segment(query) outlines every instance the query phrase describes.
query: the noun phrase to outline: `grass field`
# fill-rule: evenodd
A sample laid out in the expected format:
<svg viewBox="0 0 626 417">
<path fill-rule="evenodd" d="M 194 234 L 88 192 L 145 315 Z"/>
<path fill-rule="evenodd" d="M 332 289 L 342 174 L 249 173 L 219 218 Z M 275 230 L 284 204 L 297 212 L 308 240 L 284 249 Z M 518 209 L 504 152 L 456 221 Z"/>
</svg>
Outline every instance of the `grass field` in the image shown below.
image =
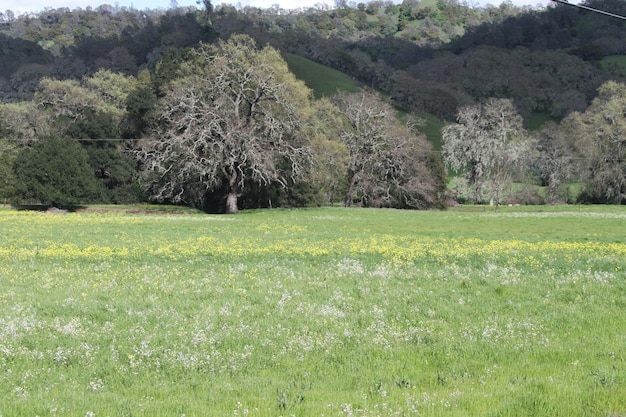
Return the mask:
<svg viewBox="0 0 626 417">
<path fill-rule="evenodd" d="M 245 211 L 235 216 L 213 216 L 188 212 L 148 213 L 93 212 L 54 214 L 0 209 L 0 416 L 26 416 L 388 416 L 626 416 L 626 210 L 622 207 L 595 206 L 557 207 L 502 207 L 498 213 L 470 207 L 437 212 L 327 208 L 316 209 Z"/>
</svg>

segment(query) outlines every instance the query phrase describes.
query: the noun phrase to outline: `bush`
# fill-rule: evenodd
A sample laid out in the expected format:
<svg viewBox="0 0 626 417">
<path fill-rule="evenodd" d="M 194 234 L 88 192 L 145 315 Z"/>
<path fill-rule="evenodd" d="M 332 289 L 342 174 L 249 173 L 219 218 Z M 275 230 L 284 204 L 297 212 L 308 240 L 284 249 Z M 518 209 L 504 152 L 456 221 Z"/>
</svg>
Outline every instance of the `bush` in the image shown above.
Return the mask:
<svg viewBox="0 0 626 417">
<path fill-rule="evenodd" d="M 32 147 L 27 147 L 21 150 L 16 157 L 13 168 L 16 180 L 16 193 L 20 202 L 38 203 L 46 206 L 63 207 L 71 207 L 90 200 L 96 194 L 97 184 L 94 174 L 89 164 L 89 157 L 86 151 L 76 140 L 56 137 L 51 137 L 37 141 Z"/>
<path fill-rule="evenodd" d="M 17 153 L 16 148 L 10 145 L 0 149 L 0 204 L 4 204 L 15 199 L 15 183 L 12 169 L 13 161 Z"/>
<path fill-rule="evenodd" d="M 136 162 L 128 155 L 124 153 L 114 145 L 110 145 L 110 142 L 96 142 L 83 146 L 89 158 L 90 170 L 95 174 L 96 182 L 98 186 L 97 195 L 94 202 L 102 204 L 130 204 L 146 201 L 145 193 L 138 181 L 138 173 L 136 167 Z"/>
</svg>

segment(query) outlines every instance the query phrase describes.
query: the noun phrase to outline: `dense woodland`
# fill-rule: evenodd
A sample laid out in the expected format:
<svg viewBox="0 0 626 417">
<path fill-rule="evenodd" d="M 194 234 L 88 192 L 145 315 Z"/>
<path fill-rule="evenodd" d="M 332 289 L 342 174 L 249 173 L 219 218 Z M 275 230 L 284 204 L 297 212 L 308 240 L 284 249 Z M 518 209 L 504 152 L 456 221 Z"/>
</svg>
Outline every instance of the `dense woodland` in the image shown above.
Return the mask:
<svg viewBox="0 0 626 417">
<path fill-rule="evenodd" d="M 335 2 L 335 6 L 292 10 L 214 6 L 206 0 L 201 7 L 139 10 L 102 5 L 94 9 L 50 9 L 22 16 L 8 10 L 0 14 L 0 192 L 2 202 L 67 206 L 79 203 L 126 203 L 151 200 L 190 205 L 204 210 L 234 212 L 241 208 L 334 204 L 406 208 L 444 207 L 452 201 L 527 203 L 589 202 L 622 204 L 626 191 L 626 21 L 562 5 L 539 9 L 518 7 L 506 2 L 497 7 L 475 7 L 452 0 L 406 0 L 399 6 L 387 1 Z M 289 56 L 303 57 L 347 74 L 362 90 L 326 95 L 311 90 L 291 71 Z M 615 0 L 589 0 L 585 5 L 626 16 L 626 2 Z"/>
</svg>

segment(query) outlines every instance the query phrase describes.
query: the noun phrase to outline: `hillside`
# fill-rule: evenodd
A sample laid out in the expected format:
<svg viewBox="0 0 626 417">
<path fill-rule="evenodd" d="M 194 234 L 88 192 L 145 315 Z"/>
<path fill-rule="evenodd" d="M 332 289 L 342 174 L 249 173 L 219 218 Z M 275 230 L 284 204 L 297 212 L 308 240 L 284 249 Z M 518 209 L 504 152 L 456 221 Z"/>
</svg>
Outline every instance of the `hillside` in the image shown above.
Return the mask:
<svg viewBox="0 0 626 417">
<path fill-rule="evenodd" d="M 236 33 L 247 33 L 261 45 L 270 44 L 284 52 L 295 72 L 311 72 L 310 83 L 318 69 L 308 61 L 300 61 L 295 55 L 329 66 L 345 74 L 347 79 L 335 74 L 312 86 L 317 94 L 327 95 L 350 80 L 385 92 L 406 111 L 430 114 L 445 120 L 454 120 L 458 107 L 491 97 L 512 97 L 524 118 L 541 111 L 559 119 L 573 110 L 582 111 L 595 95 L 598 86 L 608 78 L 624 80 L 623 71 L 615 64 L 626 51 L 626 31 L 623 22 L 561 6 L 540 9 L 518 8 L 507 2 L 498 7 L 474 8 L 444 0 L 425 0 L 393 5 L 372 1 L 353 8 L 345 5 L 329 10 L 312 8 L 294 11 L 216 6 L 207 20 L 205 11 L 189 8 L 141 11 L 104 5 L 90 10 L 49 9 L 38 15 L 22 16 L 6 13 L 0 15 L 0 93 L 3 102 L 29 99 L 42 77 L 78 78 L 102 68 L 134 76 L 144 69 L 153 69 L 166 50 L 191 47 Z M 587 3 L 619 14 L 625 6 L 616 0 L 593 0 Z"/>
<path fill-rule="evenodd" d="M 315 97 L 319 98 L 333 96 L 337 91 L 356 92 L 360 91 L 360 88 L 354 80 L 346 74 L 325 65 L 320 64 L 306 58 L 294 54 L 286 53 L 284 56 L 289 66 L 289 68 L 296 76 L 307 84 L 307 86 L 313 90 Z"/>
<path fill-rule="evenodd" d="M 309 59 L 296 55 L 288 53 L 284 55 L 291 71 L 300 79 L 306 83 L 308 87 L 312 89 L 316 98 L 329 97 L 333 95 L 338 91 L 353 92 L 357 92 L 361 90 L 358 84 L 351 78 L 344 73 L 330 67 L 315 62 Z M 418 115 L 423 120 L 423 124 L 417 127 L 418 131 L 424 134 L 432 145 L 435 150 L 441 150 L 441 128 L 445 125 L 442 120 L 431 114 L 423 113 Z M 406 115 L 406 112 L 401 111 L 399 116 Z"/>
</svg>

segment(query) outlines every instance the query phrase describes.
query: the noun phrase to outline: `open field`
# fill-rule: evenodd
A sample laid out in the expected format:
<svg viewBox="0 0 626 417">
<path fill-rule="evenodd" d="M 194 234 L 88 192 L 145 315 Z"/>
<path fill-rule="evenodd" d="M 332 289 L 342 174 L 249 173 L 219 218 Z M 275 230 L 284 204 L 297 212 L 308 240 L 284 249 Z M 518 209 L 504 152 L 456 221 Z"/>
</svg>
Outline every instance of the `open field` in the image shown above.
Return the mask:
<svg viewBox="0 0 626 417">
<path fill-rule="evenodd" d="M 96 416 L 502 416 L 626 416 L 626 208 L 604 206 L 502 207 L 498 213 L 468 206 L 443 212 L 324 208 L 318 209 L 246 211 L 234 216 L 215 216 L 185 212 L 149 213 L 90 212 L 57 214 L 0 210 L 0 416 Z"/>
</svg>

